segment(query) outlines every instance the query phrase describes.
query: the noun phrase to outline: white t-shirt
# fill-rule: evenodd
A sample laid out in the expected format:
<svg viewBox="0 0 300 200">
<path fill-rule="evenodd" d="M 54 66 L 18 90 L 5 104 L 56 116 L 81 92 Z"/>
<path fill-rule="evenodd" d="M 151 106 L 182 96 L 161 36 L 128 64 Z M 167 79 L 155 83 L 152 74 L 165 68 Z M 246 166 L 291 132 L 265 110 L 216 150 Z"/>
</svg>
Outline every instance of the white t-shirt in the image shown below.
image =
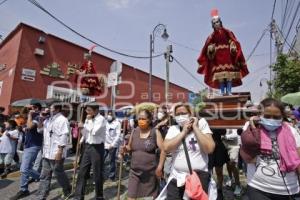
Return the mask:
<svg viewBox="0 0 300 200">
<path fill-rule="evenodd" d="M 194 132 L 192 132 L 186 136 L 185 140 L 189 155 L 191 164 L 193 170 L 199 170 L 208 171 L 208 155 L 202 151 L 198 143 Z M 185 181 L 185 177 L 189 172 L 183 145 L 181 143 L 176 150 L 172 152 L 172 158 L 173 162 L 172 163 L 171 176 L 177 179 L 177 185 L 179 186 L 183 185 Z M 204 118 L 201 118 L 198 123 L 200 131 L 204 134 L 212 134 L 212 133 L 207 122 Z M 177 136 L 180 132 L 180 127 L 177 125 L 175 125 L 170 127 L 166 136 L 165 140 L 171 139 Z"/>
<path fill-rule="evenodd" d="M 278 165 L 280 165 L 279 153 L 279 149 L 278 144 L 276 140 L 276 133 L 269 133 L 272 141 L 273 150 L 277 163 L 275 161 L 274 156 L 270 155 L 271 156 L 261 155 L 257 156 L 256 164 L 250 162 L 247 167 L 247 180 L 248 184 L 252 187 L 268 193 L 284 195 L 288 195 L 287 189 L 283 181 L 283 179 L 279 170 Z M 296 172 L 285 173 L 285 181 L 289 190 L 290 194 L 295 194 L 299 192 L 299 186 Z M 300 148 L 300 136 L 294 128 L 290 127 L 295 138 L 297 148 Z"/>
<path fill-rule="evenodd" d="M 110 123 L 108 121 L 106 124 L 106 132 L 105 145 L 106 150 L 110 144 L 111 145 L 115 148 L 116 148 L 120 145 L 121 135 L 121 123 L 117 120 L 115 120 Z"/>
<path fill-rule="evenodd" d="M 98 115 L 93 118 L 95 119 L 86 119 L 82 132 L 82 140 L 89 144 L 101 144 L 105 142 L 106 130 L 106 121 L 105 119 L 102 115 L 98 114 Z"/>
<path fill-rule="evenodd" d="M 225 137 L 223 141 L 226 147 L 229 148 L 235 147 L 239 147 L 239 143 L 238 139 L 239 135 L 237 133 L 237 129 L 226 129 L 226 133 Z"/>
<path fill-rule="evenodd" d="M 7 132 L 13 137 L 18 138 L 19 134 L 19 131 L 17 130 L 14 130 L 10 131 L 5 131 L 5 132 L 0 139 L 1 140 L 0 145 L 0 153 L 3 153 L 8 154 L 6 153 L 14 154 L 16 150 L 16 146 L 17 140 L 10 139 L 6 134 Z"/>
</svg>

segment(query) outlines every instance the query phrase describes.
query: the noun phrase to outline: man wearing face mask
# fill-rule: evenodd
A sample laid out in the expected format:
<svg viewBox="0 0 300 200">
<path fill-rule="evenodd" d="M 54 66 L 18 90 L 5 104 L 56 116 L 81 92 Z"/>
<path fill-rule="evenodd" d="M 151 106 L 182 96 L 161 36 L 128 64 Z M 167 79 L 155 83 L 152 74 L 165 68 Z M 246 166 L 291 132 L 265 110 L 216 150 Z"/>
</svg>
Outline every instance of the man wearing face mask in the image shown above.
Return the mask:
<svg viewBox="0 0 300 200">
<path fill-rule="evenodd" d="M 119 148 L 121 139 L 121 126 L 120 122 L 116 119 L 111 111 L 109 111 L 107 116 L 106 131 L 105 150 L 105 154 L 104 159 L 109 159 L 109 171 L 108 178 L 113 181 L 115 180 L 116 170 L 116 157 L 117 149 Z"/>
<path fill-rule="evenodd" d="M 40 173 L 36 171 L 33 167 L 38 154 L 42 148 L 43 140 L 43 125 L 41 120 L 40 114 L 42 107 L 40 103 L 35 103 L 35 104 L 24 107 L 29 109 L 29 112 L 27 118 L 25 133 L 24 135 L 25 139 L 24 144 L 24 151 L 22 157 L 22 161 L 20 169 L 21 174 L 20 181 L 20 191 L 13 197 L 10 199 L 16 199 L 23 198 L 29 195 L 30 193 L 28 189 L 28 186 L 30 182 L 30 178 L 33 180 L 38 180 L 40 176 Z"/>
<path fill-rule="evenodd" d="M 66 147 L 68 142 L 69 134 L 70 131 L 68 119 L 61 113 L 62 109 L 62 105 L 52 104 L 50 107 L 50 117 L 45 120 L 43 124 L 43 128 L 44 140 L 42 154 L 43 159 L 42 164 L 42 169 L 40 178 L 40 182 L 37 194 L 35 199 L 41 200 L 45 199 L 49 191 L 52 177 L 52 173 L 54 172 L 58 183 L 63 190 L 63 196 L 64 198 L 68 197 L 71 193 L 71 186 L 68 178 L 64 170 L 64 161 L 67 155 L 67 151 Z"/>
<path fill-rule="evenodd" d="M 79 200 L 84 199 L 85 191 L 86 181 L 90 172 L 91 166 L 93 171 L 93 178 L 95 185 L 95 200 L 103 200 L 103 176 L 104 154 L 104 146 L 106 134 L 106 121 L 104 117 L 100 114 L 99 110 L 99 106 L 94 102 L 88 104 L 85 110 L 87 114 L 84 124 L 79 124 L 79 128 L 83 126 L 82 133 L 82 137 L 80 142 L 85 144 L 83 155 L 80 164 L 80 169 L 78 174 L 77 179 L 76 187 L 73 200 Z"/>
</svg>

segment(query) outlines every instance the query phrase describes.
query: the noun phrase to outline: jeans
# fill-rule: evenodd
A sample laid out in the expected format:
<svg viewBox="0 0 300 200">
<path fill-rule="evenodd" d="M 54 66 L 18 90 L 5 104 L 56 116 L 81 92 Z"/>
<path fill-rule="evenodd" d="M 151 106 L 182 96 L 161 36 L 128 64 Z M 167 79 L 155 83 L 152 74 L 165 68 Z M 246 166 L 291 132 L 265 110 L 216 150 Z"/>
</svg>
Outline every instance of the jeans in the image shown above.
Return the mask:
<svg viewBox="0 0 300 200">
<path fill-rule="evenodd" d="M 21 174 L 20 181 L 20 189 L 23 191 L 27 191 L 28 189 L 28 183 L 29 177 L 32 177 L 34 179 L 39 179 L 40 174 L 37 171 L 33 170 L 33 166 L 39 151 L 40 151 L 41 147 L 35 146 L 33 147 L 25 148 L 23 153 L 21 166 L 20 169 Z"/>
<path fill-rule="evenodd" d="M 91 166 L 93 167 L 93 173 L 95 185 L 95 199 L 97 200 L 104 199 L 103 196 L 103 174 L 104 152 L 104 145 L 103 143 L 101 144 L 85 144 L 85 146 L 82 159 L 80 165 L 80 169 L 77 177 L 77 181 L 76 188 L 74 196 L 74 200 L 84 199 L 84 195 L 86 182 Z"/>
<path fill-rule="evenodd" d="M 116 156 L 117 148 L 114 148 L 110 149 L 105 149 L 105 154 L 104 158 L 106 161 L 107 157 L 110 159 L 109 162 L 109 173 L 108 178 L 113 179 L 115 179 L 116 171 Z"/>
<path fill-rule="evenodd" d="M 40 182 L 37 194 L 35 199 L 40 200 L 46 199 L 46 197 L 50 188 L 51 181 L 52 177 L 52 171 L 55 174 L 58 184 L 62 187 L 64 195 L 66 196 L 70 194 L 71 190 L 71 186 L 68 178 L 64 170 L 64 160 L 57 161 L 53 160 L 50 160 L 46 158 L 43 158 L 42 165 L 42 170 L 40 178 Z"/>
<path fill-rule="evenodd" d="M 42 165 L 42 150 L 40 150 L 37 156 L 34 164 L 33 169 L 39 173 L 41 173 Z"/>
</svg>

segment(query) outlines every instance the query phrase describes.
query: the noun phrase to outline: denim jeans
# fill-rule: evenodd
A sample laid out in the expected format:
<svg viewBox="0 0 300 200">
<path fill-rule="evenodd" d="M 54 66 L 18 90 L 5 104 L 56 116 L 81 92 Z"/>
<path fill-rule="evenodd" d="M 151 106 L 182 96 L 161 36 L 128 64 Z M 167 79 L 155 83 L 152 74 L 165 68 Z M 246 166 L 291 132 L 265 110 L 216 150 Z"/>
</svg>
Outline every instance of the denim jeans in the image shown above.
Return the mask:
<svg viewBox="0 0 300 200">
<path fill-rule="evenodd" d="M 40 174 L 36 171 L 33 168 L 34 163 L 38 154 L 41 149 L 41 147 L 35 146 L 33 147 L 25 148 L 23 153 L 21 166 L 20 169 L 21 174 L 20 181 L 20 189 L 23 191 L 27 191 L 28 189 L 28 183 L 29 177 L 32 177 L 34 179 L 39 179 Z"/>
<path fill-rule="evenodd" d="M 113 148 L 109 150 L 107 149 L 105 149 L 105 154 L 104 159 L 107 160 L 105 159 L 110 159 L 109 162 L 109 171 L 108 178 L 113 179 L 115 179 L 116 169 L 116 156 L 117 148 Z"/>
<path fill-rule="evenodd" d="M 42 150 L 40 150 L 37 156 L 34 164 L 33 169 L 39 173 L 41 173 L 42 165 Z"/>
<path fill-rule="evenodd" d="M 46 158 L 43 158 L 42 165 L 42 170 L 40 178 L 40 182 L 37 194 L 35 199 L 39 200 L 43 200 L 47 198 L 46 197 L 50 189 L 50 187 L 52 176 L 52 171 L 55 174 L 58 184 L 62 187 L 64 195 L 69 195 L 71 191 L 71 186 L 68 178 L 64 170 L 64 160 L 57 161 L 53 160 L 50 160 Z"/>
</svg>

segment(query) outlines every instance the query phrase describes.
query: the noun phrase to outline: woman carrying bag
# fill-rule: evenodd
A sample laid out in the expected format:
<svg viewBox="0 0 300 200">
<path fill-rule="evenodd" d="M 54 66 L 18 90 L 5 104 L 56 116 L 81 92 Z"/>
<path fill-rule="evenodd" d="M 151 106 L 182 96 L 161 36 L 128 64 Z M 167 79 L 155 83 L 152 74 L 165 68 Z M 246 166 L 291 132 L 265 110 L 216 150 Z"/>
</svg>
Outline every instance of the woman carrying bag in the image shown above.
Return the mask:
<svg viewBox="0 0 300 200">
<path fill-rule="evenodd" d="M 205 119 L 203 118 L 199 120 L 192 116 L 192 111 L 189 105 L 180 103 L 174 107 L 174 112 L 175 120 L 178 125 L 171 126 L 166 136 L 164 143 L 164 150 L 167 152 L 171 152 L 173 161 L 170 176 L 167 185 L 158 199 L 165 199 L 163 196 L 166 194 L 166 200 L 179 200 L 184 199 L 185 193 L 189 195 L 192 190 L 187 190 L 189 185 L 187 184 L 186 180 L 192 181 L 195 180 L 199 182 L 197 178 L 201 181 L 201 186 L 200 191 L 202 188 L 207 195 L 208 191 L 208 187 L 210 179 L 210 175 L 208 172 L 208 154 L 213 152 L 215 145 L 211 135 L 212 133 Z M 189 196 L 190 200 L 195 198 Z"/>
<path fill-rule="evenodd" d="M 247 170 L 247 193 L 249 200 L 291 200 L 300 199 L 299 194 L 300 190 L 297 175 L 300 171 L 300 137 L 296 130 L 287 123 L 283 121 L 285 117 L 284 107 L 281 102 L 271 98 L 267 98 L 261 102 L 260 107 L 261 115 L 258 117 L 252 117 L 247 128 L 246 126 L 241 136 L 242 142 L 240 153 L 244 161 L 248 163 Z"/>
</svg>

